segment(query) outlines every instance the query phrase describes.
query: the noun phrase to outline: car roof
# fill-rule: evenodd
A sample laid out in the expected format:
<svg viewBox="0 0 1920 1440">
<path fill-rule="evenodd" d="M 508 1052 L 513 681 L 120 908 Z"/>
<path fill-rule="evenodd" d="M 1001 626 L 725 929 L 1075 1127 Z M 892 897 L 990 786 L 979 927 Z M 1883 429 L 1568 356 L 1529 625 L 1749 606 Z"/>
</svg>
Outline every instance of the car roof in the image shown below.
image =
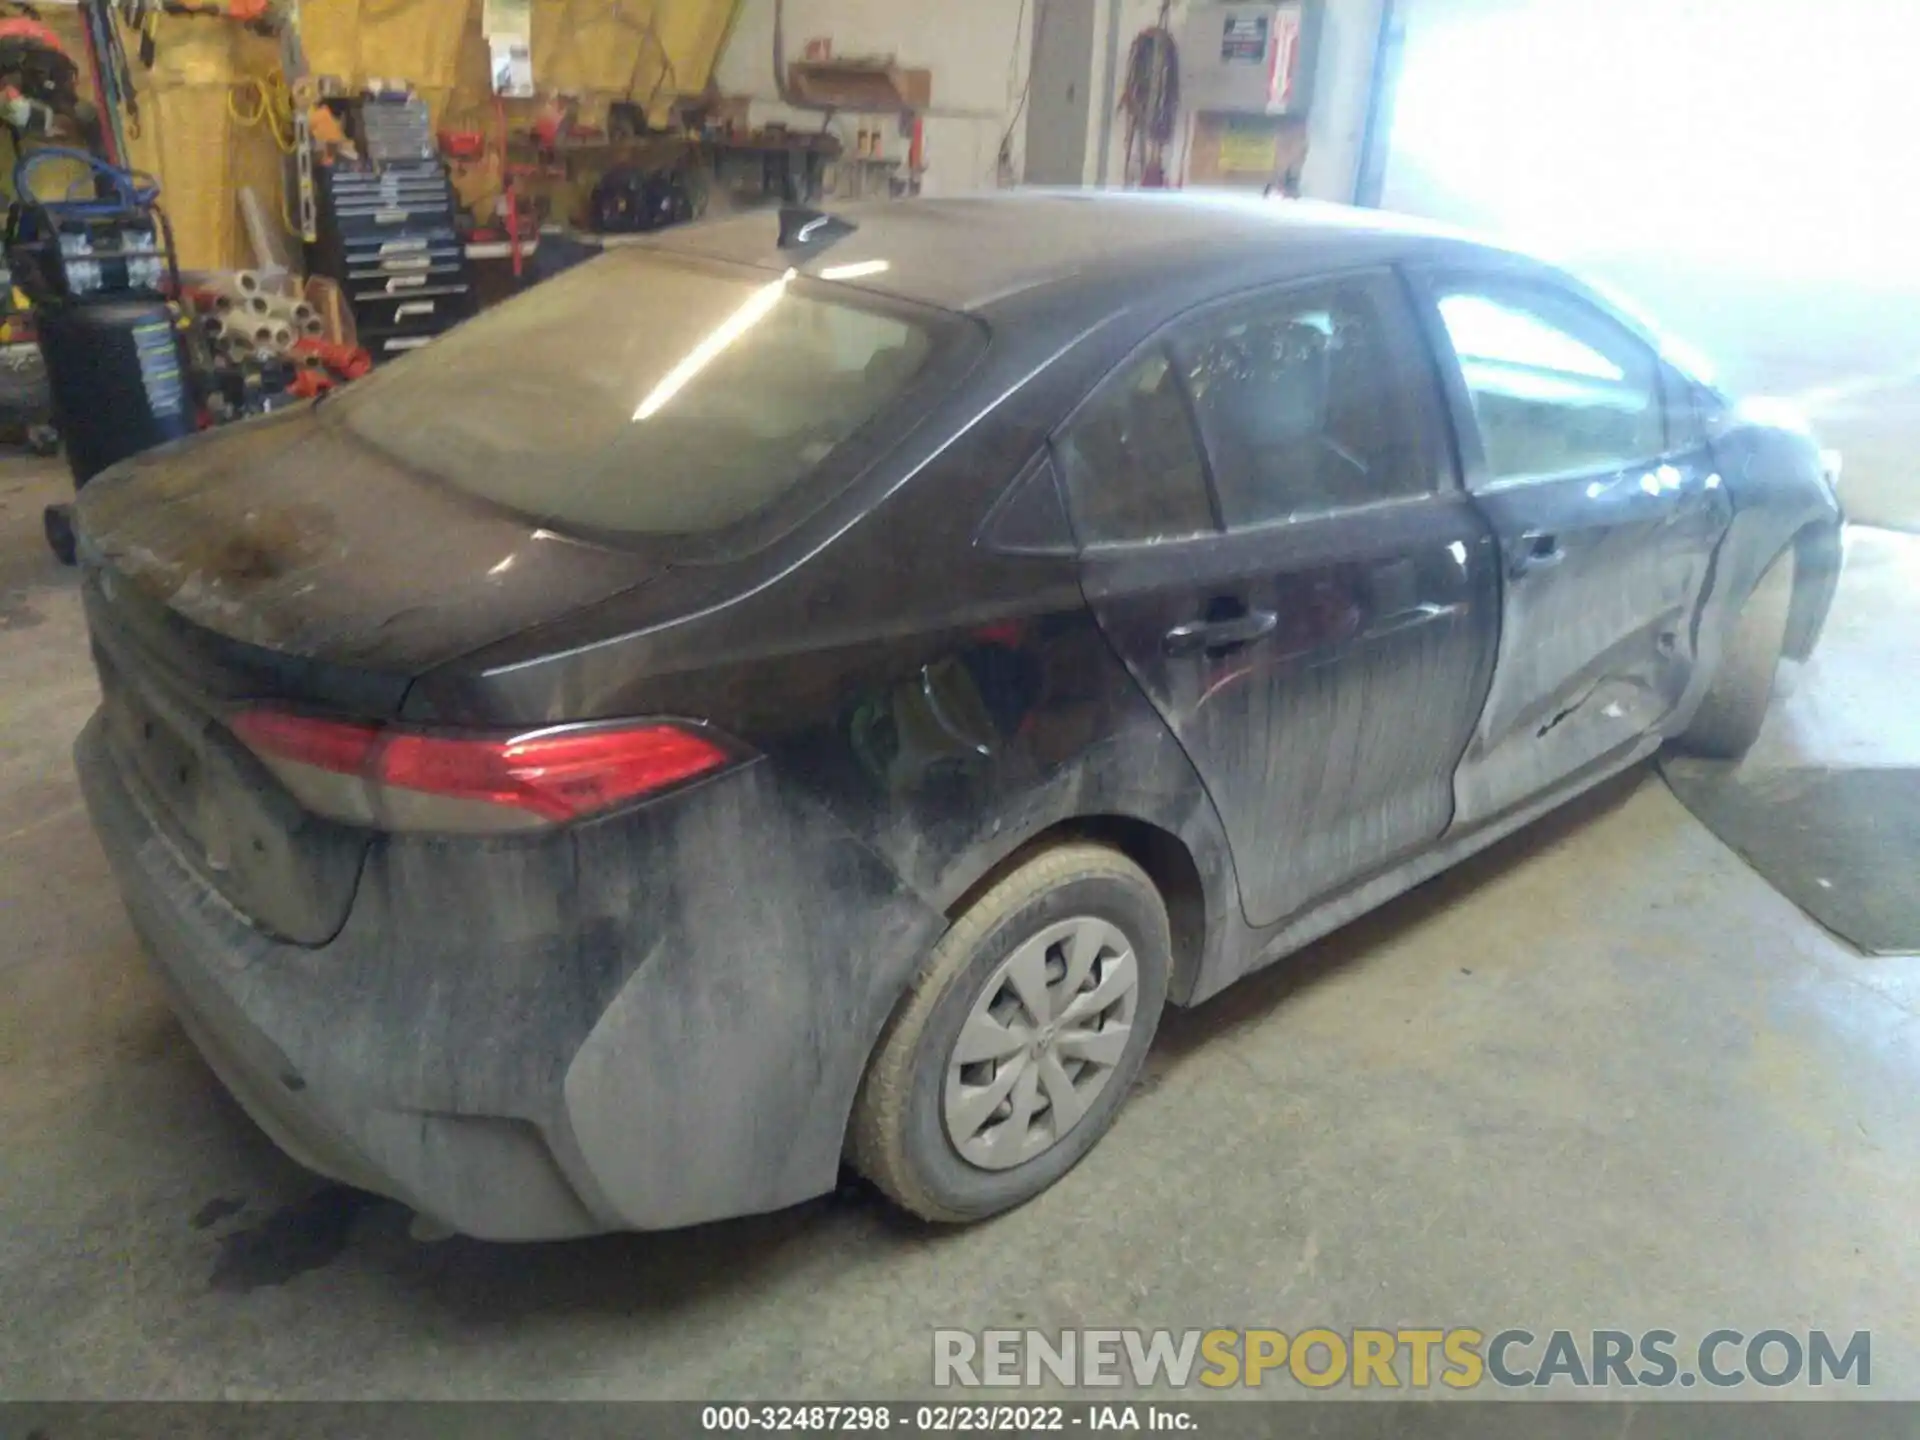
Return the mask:
<svg viewBox="0 0 1920 1440">
<path fill-rule="evenodd" d="M 852 233 L 806 254 L 779 248 L 777 215 L 763 209 L 660 233 L 648 241 L 660 248 L 827 278 L 859 266 L 861 287 L 953 310 L 977 312 L 1012 296 L 1124 266 L 1131 278 L 1150 285 L 1157 271 L 1170 281 L 1190 274 L 1197 252 L 1213 257 L 1269 251 L 1280 268 L 1303 274 L 1339 267 L 1361 256 L 1372 261 L 1412 258 L 1452 243 L 1484 243 L 1449 228 L 1405 216 L 1320 202 L 1217 192 L 1053 190 L 1035 188 L 954 197 L 825 204 L 828 213 L 855 226 Z"/>
</svg>

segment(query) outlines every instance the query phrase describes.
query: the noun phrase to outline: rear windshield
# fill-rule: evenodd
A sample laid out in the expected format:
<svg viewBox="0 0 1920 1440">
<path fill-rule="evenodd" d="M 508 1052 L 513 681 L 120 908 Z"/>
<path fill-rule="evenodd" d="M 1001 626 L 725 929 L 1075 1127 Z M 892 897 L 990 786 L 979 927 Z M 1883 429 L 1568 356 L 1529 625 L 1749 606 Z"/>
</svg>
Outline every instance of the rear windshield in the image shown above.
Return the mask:
<svg viewBox="0 0 1920 1440">
<path fill-rule="evenodd" d="M 634 534 L 684 534 L 720 530 L 755 514 L 800 482 L 899 397 L 944 344 L 948 321 L 834 286 L 770 272 L 714 266 L 629 247 L 582 265 L 463 325 L 418 353 L 351 386 L 329 407 L 354 434 L 405 464 L 460 489 L 563 528 Z"/>
</svg>

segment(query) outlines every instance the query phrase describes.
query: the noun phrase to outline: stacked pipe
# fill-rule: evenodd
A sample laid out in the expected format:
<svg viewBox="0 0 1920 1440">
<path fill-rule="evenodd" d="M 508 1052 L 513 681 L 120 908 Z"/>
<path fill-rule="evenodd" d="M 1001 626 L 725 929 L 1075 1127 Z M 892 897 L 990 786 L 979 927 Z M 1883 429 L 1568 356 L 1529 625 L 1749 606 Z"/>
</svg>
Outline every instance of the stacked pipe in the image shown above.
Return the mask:
<svg viewBox="0 0 1920 1440">
<path fill-rule="evenodd" d="M 264 354 L 291 357 L 298 341 L 327 339 L 327 326 L 318 312 L 299 295 L 286 293 L 264 280 L 258 271 L 240 270 L 209 277 L 202 287 L 201 324 L 213 349 L 231 361 L 242 361 Z"/>
</svg>

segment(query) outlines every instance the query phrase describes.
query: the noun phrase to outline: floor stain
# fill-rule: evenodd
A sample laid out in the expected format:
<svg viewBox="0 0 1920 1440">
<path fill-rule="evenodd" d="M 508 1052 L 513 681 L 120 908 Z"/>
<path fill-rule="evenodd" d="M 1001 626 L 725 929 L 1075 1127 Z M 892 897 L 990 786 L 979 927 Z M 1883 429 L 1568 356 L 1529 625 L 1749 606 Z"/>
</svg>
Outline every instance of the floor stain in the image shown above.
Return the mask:
<svg viewBox="0 0 1920 1440">
<path fill-rule="evenodd" d="M 30 629 L 44 623 L 45 615 L 30 603 L 23 592 L 9 591 L 0 594 L 0 631 L 13 631 Z"/>
<path fill-rule="evenodd" d="M 244 1209 L 246 1203 L 243 1199 L 223 1197 L 216 1197 L 205 1204 L 195 1213 L 190 1222 L 194 1230 L 205 1230 L 221 1221 L 239 1213 Z"/>
<path fill-rule="evenodd" d="M 330 1186 L 279 1210 L 261 1222 L 219 1238 L 220 1254 L 208 1282 L 211 1290 L 229 1293 L 246 1293 L 259 1288 L 283 1284 L 301 1274 L 326 1266 L 345 1250 L 356 1216 L 377 1201 L 377 1197 L 343 1186 Z"/>
</svg>

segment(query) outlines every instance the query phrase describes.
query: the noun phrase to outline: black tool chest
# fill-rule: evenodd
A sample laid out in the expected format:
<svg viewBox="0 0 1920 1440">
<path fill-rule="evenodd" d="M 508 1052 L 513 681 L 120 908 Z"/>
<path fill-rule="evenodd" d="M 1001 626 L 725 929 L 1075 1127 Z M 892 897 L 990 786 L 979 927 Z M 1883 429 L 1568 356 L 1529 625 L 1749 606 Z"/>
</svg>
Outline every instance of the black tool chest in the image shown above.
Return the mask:
<svg viewBox="0 0 1920 1440">
<path fill-rule="evenodd" d="M 444 167 L 436 157 L 379 162 L 342 160 L 315 170 L 318 228 L 310 267 L 339 281 L 352 311 L 359 341 L 377 364 L 421 345 L 474 312 L 476 299 L 465 251 L 454 227 L 454 198 Z"/>
</svg>

